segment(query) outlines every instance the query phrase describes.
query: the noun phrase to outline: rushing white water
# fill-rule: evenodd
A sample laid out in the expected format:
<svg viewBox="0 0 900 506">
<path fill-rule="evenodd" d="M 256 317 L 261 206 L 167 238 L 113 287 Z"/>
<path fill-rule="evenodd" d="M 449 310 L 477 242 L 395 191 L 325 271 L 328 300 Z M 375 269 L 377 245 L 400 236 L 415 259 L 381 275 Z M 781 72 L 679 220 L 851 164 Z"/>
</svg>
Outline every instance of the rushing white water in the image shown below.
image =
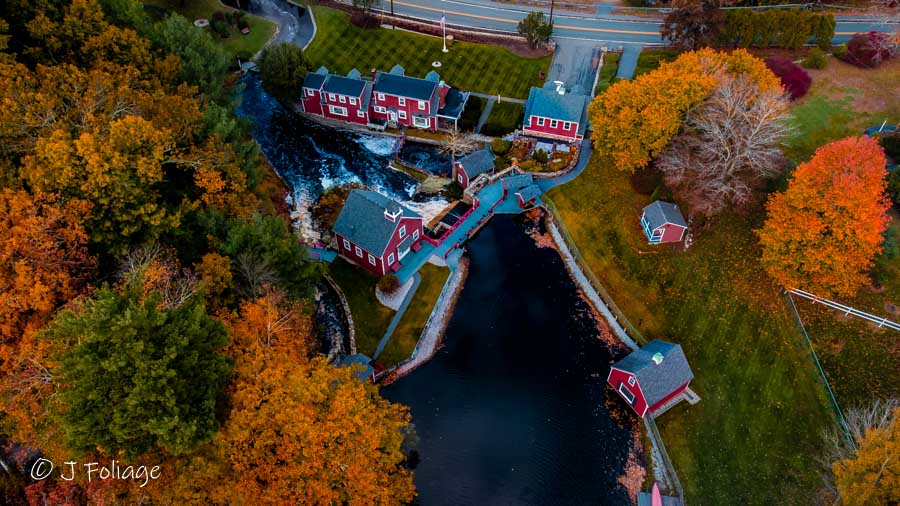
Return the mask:
<svg viewBox="0 0 900 506">
<path fill-rule="evenodd" d="M 360 135 L 357 142 L 366 149 L 374 154 L 381 156 L 391 156 L 395 149 L 398 140 L 394 137 L 380 136 Z"/>
</svg>

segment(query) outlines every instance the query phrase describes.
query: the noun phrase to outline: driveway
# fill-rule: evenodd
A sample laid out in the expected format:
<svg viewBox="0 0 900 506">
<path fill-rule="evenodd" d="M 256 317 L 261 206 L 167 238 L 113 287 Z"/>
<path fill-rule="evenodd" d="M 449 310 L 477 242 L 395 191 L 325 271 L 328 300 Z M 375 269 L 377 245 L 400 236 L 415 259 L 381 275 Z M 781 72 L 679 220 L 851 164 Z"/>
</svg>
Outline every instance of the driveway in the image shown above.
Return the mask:
<svg viewBox="0 0 900 506">
<path fill-rule="evenodd" d="M 564 39 L 555 39 L 557 46 L 548 73 L 547 82 L 562 81 L 568 90 L 577 85 L 582 93 L 590 95 L 598 68 L 600 49 L 605 44 L 595 41 L 591 41 Z"/>
<path fill-rule="evenodd" d="M 284 0 L 249 0 L 249 12 L 277 23 L 279 27 L 278 33 L 271 44 L 276 44 L 284 42 L 293 44 L 303 48 L 311 41 L 315 31 L 312 19 L 308 11 L 301 17 L 299 13 L 299 7 Z"/>
</svg>

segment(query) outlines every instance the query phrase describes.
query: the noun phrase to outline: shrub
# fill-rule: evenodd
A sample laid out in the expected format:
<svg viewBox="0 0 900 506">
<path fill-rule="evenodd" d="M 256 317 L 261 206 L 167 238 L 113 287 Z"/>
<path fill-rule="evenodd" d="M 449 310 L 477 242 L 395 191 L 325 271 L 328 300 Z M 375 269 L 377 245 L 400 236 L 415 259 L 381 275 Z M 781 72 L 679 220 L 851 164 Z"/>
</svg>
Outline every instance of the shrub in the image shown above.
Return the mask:
<svg viewBox="0 0 900 506">
<path fill-rule="evenodd" d="M 380 25 L 379 18 L 370 14 L 371 13 L 355 10 L 351 15 L 350 22 L 355 26 L 365 29 L 371 29 L 376 28 Z"/>
<path fill-rule="evenodd" d="M 212 31 L 222 38 L 227 38 L 229 35 L 229 27 L 228 23 L 222 20 L 218 20 L 214 19 L 211 23 Z"/>
<path fill-rule="evenodd" d="M 900 170 L 896 169 L 888 173 L 887 182 L 887 192 L 892 202 L 896 205 L 900 205 Z"/>
<path fill-rule="evenodd" d="M 879 141 L 885 152 L 885 154 L 895 162 L 900 162 L 900 134 L 890 135 L 881 137 Z"/>
<path fill-rule="evenodd" d="M 797 100 L 807 93 L 811 84 L 811 79 L 808 73 L 799 66 L 784 57 L 767 57 L 765 64 L 781 81 L 782 86 L 789 95 L 791 100 Z"/>
<path fill-rule="evenodd" d="M 850 40 L 847 45 L 847 52 L 843 58 L 846 62 L 865 68 L 873 68 L 878 66 L 885 61 L 894 56 L 894 49 L 890 34 L 872 31 L 865 33 L 856 33 Z"/>
<path fill-rule="evenodd" d="M 536 162 L 543 164 L 547 162 L 549 158 L 547 151 L 540 149 L 533 152 L 532 157 Z"/>
<path fill-rule="evenodd" d="M 832 51 L 833 56 L 838 57 L 836 58 L 844 59 L 848 51 L 847 44 L 840 44 L 842 45 L 835 46 Z"/>
<path fill-rule="evenodd" d="M 462 198 L 464 191 L 462 187 L 456 182 L 452 182 L 449 187 L 445 190 L 444 195 L 447 199 L 453 200 L 457 200 Z"/>
<path fill-rule="evenodd" d="M 802 64 L 804 68 L 821 69 L 827 67 L 827 58 L 824 52 L 818 48 L 813 48 L 807 56 L 803 59 Z"/>
<path fill-rule="evenodd" d="M 794 9 L 787 10 L 770 10 L 757 12 L 746 10 L 731 10 L 726 13 L 726 23 L 720 41 L 724 45 L 736 44 L 741 47 L 775 47 L 797 49 L 803 46 L 810 38 L 815 37 L 820 48 L 825 49 L 829 48 L 834 32 L 835 22 L 832 14 L 822 14 Z"/>
<path fill-rule="evenodd" d="M 387 294 L 391 294 L 397 291 L 400 287 L 399 280 L 395 274 L 391 273 L 383 276 L 377 281 L 377 288 L 383 293 Z"/>
<path fill-rule="evenodd" d="M 498 138 L 495 138 L 491 143 L 491 149 L 494 154 L 498 156 L 503 156 L 507 154 L 512 146 L 512 142 Z"/>
<path fill-rule="evenodd" d="M 215 11 L 211 17 L 211 21 L 225 21 L 226 19 L 226 14 L 222 11 Z"/>
</svg>

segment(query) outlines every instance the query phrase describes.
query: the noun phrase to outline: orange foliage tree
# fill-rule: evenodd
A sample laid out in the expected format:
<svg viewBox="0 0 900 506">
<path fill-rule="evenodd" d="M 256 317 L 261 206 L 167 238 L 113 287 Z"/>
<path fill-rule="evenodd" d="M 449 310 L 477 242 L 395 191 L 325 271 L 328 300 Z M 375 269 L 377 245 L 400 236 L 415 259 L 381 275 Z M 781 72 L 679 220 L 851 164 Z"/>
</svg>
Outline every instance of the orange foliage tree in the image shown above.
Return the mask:
<svg viewBox="0 0 900 506">
<path fill-rule="evenodd" d="M 780 83 L 763 62 L 742 49 L 729 53 L 703 49 L 682 54 L 674 61 L 662 64 L 658 69 L 631 80 L 619 81 L 593 100 L 589 110 L 593 133 L 592 138 L 598 151 L 608 154 L 619 169 L 632 172 L 647 165 L 654 156 L 661 152 L 680 129 L 684 112 L 705 99 L 721 80 L 721 76 L 747 76 L 763 91 L 780 88 Z"/>
<path fill-rule="evenodd" d="M 767 204 L 768 218 L 758 234 L 763 247 L 762 264 L 778 283 L 788 288 L 802 288 L 823 296 L 835 295 L 852 296 L 867 280 L 867 272 L 882 247 L 884 232 L 887 226 L 889 202 L 885 194 L 885 155 L 877 141 L 867 137 L 853 137 L 831 143 L 818 149 L 811 160 L 798 166 L 785 192 L 772 195 Z"/>
<path fill-rule="evenodd" d="M 866 430 L 865 434 L 856 441 L 858 447 L 853 457 L 835 462 L 832 466 L 835 477 L 835 483 L 843 503 L 849 506 L 876 504 L 897 504 L 900 500 L 900 409 L 895 409 L 892 423 L 887 427 L 873 427 Z"/>
</svg>

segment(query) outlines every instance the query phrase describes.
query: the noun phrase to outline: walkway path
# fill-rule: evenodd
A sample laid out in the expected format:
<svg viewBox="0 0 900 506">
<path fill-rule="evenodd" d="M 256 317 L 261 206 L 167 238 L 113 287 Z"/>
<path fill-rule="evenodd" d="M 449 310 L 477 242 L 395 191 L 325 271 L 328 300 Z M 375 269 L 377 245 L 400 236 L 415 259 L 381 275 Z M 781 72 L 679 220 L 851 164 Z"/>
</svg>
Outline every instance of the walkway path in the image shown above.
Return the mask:
<svg viewBox="0 0 900 506">
<path fill-rule="evenodd" d="M 633 79 L 639 55 L 642 49 L 642 46 L 637 44 L 625 44 L 623 47 L 623 52 L 620 58 L 616 77 L 623 79 Z"/>
<path fill-rule="evenodd" d="M 487 98 L 487 102 L 485 108 L 482 113 L 475 129 L 475 133 L 480 133 L 481 129 L 487 120 L 495 102 L 495 98 Z"/>
<path fill-rule="evenodd" d="M 421 282 L 421 277 L 417 271 L 413 277 L 413 286 L 408 290 L 406 295 L 380 341 L 372 357 L 373 362 L 377 359 L 404 315 L 411 301 Z"/>
<path fill-rule="evenodd" d="M 475 96 L 486 99 L 491 100 L 491 99 L 495 100 L 499 97 L 496 95 L 490 95 L 482 93 L 474 92 L 470 92 L 470 95 Z M 526 100 L 508 97 L 500 97 L 502 101 L 509 102 L 513 102 L 523 104 L 525 104 Z"/>
</svg>

